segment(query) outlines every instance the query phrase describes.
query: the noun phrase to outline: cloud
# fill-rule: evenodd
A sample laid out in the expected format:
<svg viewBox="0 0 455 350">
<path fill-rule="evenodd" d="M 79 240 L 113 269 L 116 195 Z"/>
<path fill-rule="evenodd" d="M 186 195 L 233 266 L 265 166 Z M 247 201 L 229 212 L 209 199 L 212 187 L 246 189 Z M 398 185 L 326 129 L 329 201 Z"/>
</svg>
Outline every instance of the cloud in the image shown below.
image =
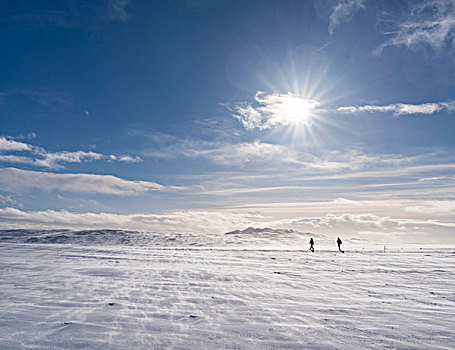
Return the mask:
<svg viewBox="0 0 455 350">
<path fill-rule="evenodd" d="M 109 0 L 108 3 L 108 7 L 110 14 L 110 19 L 125 22 L 129 21 L 130 17 L 130 15 L 126 12 L 126 8 L 130 0 Z"/>
<path fill-rule="evenodd" d="M 380 216 L 368 213 L 356 214 L 345 213 L 341 214 L 328 214 L 323 216 L 311 217 L 305 217 L 278 221 L 273 225 L 285 225 L 286 223 L 292 227 L 301 229 L 313 230 L 317 229 L 320 232 L 325 230 L 331 232 L 341 232 L 349 230 L 351 232 L 360 232 L 365 231 L 378 233 L 411 234 L 424 234 L 429 236 L 436 235 L 435 231 L 455 233 L 455 222 L 447 222 L 435 220 L 422 220 L 410 218 L 394 218 L 386 216 Z"/>
<path fill-rule="evenodd" d="M 0 137 L 0 151 L 28 151 L 32 150 L 32 147 L 26 143 L 14 141 L 14 140 L 3 137 Z"/>
<path fill-rule="evenodd" d="M 284 145 L 280 145 L 263 142 L 256 140 L 252 142 L 227 143 L 185 139 L 182 140 L 177 140 L 173 143 L 162 148 L 157 148 L 144 152 L 144 156 L 159 159 L 172 159 L 180 157 L 185 157 L 195 159 L 206 159 L 215 164 L 226 166 L 242 166 L 264 164 L 270 165 L 272 167 L 281 164 L 299 164 L 298 152 Z"/>
<path fill-rule="evenodd" d="M 428 0 L 426 1 L 416 2 L 409 12 L 409 16 L 406 20 L 396 24 L 395 30 L 391 33 L 392 37 L 380 45 L 374 50 L 374 54 L 380 55 L 385 48 L 389 46 L 404 46 L 408 48 L 415 49 L 423 45 L 429 46 L 435 50 L 440 50 L 444 45 L 453 46 L 453 36 L 455 33 L 455 2 L 452 0 Z"/>
<path fill-rule="evenodd" d="M 116 156 L 116 155 L 111 154 L 109 157 L 110 160 L 123 162 L 130 163 L 136 163 L 144 161 L 139 156 L 135 156 L 133 157 L 129 155 Z"/>
<path fill-rule="evenodd" d="M 427 201 L 420 205 L 410 206 L 405 208 L 406 211 L 415 213 L 426 214 L 455 214 L 455 201 L 451 201 L 445 200 L 447 201 Z"/>
<path fill-rule="evenodd" d="M 193 158 L 205 158 L 217 164 L 235 166 L 260 163 L 265 164 L 269 164 L 272 166 L 285 163 L 292 164 L 297 164 L 301 161 L 298 160 L 296 152 L 284 146 L 261 142 L 257 140 L 251 143 L 225 144 L 219 147 L 204 149 L 186 149 L 182 151 L 185 156 Z"/>
<path fill-rule="evenodd" d="M 12 138 L 0 137 L 0 162 L 16 163 L 25 164 L 30 164 L 39 167 L 43 167 L 51 169 L 61 169 L 65 167 L 61 163 L 81 163 L 87 161 L 102 160 L 106 160 L 133 163 L 140 162 L 143 160 L 138 156 L 122 155 L 120 156 L 112 154 L 108 156 L 98 153 L 90 151 L 88 152 L 79 150 L 75 151 L 49 152 L 44 149 L 44 148 L 21 142 L 14 141 Z M 15 154 L 4 154 L 12 152 Z"/>
<path fill-rule="evenodd" d="M 37 153 L 45 158 L 39 159 L 34 159 L 34 165 L 53 169 L 63 168 L 62 163 L 80 163 L 85 161 L 99 160 L 105 158 L 102 154 L 91 152 L 80 151 L 70 152 L 66 151 L 53 153 L 49 153 L 44 151 L 41 151 Z"/>
<path fill-rule="evenodd" d="M 28 164 L 35 165 L 35 160 L 29 157 L 20 156 L 14 155 L 1 155 L 0 153 L 0 162 L 12 163 L 21 164 Z"/>
<path fill-rule="evenodd" d="M 96 229 L 106 228 L 162 232 L 178 232 L 193 233 L 220 234 L 241 227 L 247 227 L 253 225 L 255 219 L 260 219 L 261 215 L 245 213 L 231 213 L 204 211 L 181 211 L 163 214 L 150 214 L 146 213 L 132 214 L 97 213 L 75 213 L 64 210 L 60 211 L 49 210 L 43 211 L 24 211 L 13 208 L 0 209 L 0 229 L 17 228 L 42 228 L 46 229 L 55 228 Z"/>
<path fill-rule="evenodd" d="M 176 187 L 166 187 L 156 183 L 147 181 L 131 181 L 108 175 L 82 174 L 61 174 L 45 172 L 23 170 L 15 168 L 5 168 L 0 170 L 0 187 L 5 190 L 25 191 L 35 189 L 46 191 L 61 191 L 82 194 L 96 194 L 113 195 L 132 196 L 145 193 L 151 191 L 162 191 L 166 190 L 177 189 Z"/>
<path fill-rule="evenodd" d="M 93 152 L 75 151 L 77 152 L 66 152 L 48 153 L 44 151 L 40 151 L 38 152 L 33 152 L 31 156 L 11 155 L 4 155 L 0 154 L 0 162 L 24 164 L 28 164 L 40 167 L 45 167 L 51 169 L 61 169 L 65 167 L 60 163 L 80 163 L 84 161 L 88 161 L 104 159 L 104 155 Z"/>
<path fill-rule="evenodd" d="M 12 196 L 5 196 L 0 194 L 0 203 L 7 204 L 7 203 L 14 204 L 17 202 L 10 197 Z"/>
<path fill-rule="evenodd" d="M 252 142 L 226 143 L 202 141 L 198 140 L 176 140 L 173 144 L 144 152 L 144 156 L 159 159 L 172 159 L 183 157 L 197 159 L 201 158 L 222 166 L 233 166 L 238 167 L 232 171 L 241 171 L 240 167 L 249 167 L 263 165 L 267 166 L 264 170 L 305 170 L 306 175 L 316 174 L 320 177 L 324 174 L 345 173 L 353 174 L 352 171 L 371 170 L 382 171 L 400 166 L 413 166 L 425 164 L 434 164 L 434 162 L 454 162 L 449 152 L 441 150 L 429 150 L 413 155 L 374 153 L 368 153 L 360 148 L 355 148 L 339 150 L 320 150 L 314 153 L 304 152 L 288 145 L 274 144 L 256 140 Z M 275 187 L 274 184 L 266 187 Z M 360 178 L 366 173 L 362 173 Z"/>
<path fill-rule="evenodd" d="M 31 140 L 35 138 L 36 138 L 37 134 L 34 132 L 30 132 L 30 133 L 23 135 L 25 134 L 21 134 L 19 135 L 14 137 L 14 139 Z"/>
<path fill-rule="evenodd" d="M 241 122 L 245 129 L 250 130 L 256 128 L 262 130 L 277 126 L 283 126 L 291 124 L 311 124 L 311 118 L 314 117 L 316 110 L 320 104 L 315 100 L 307 100 L 290 93 L 285 94 L 273 93 L 267 93 L 259 91 L 255 96 L 255 104 L 240 105 L 231 107 L 235 114 L 233 116 Z"/>
<path fill-rule="evenodd" d="M 333 7 L 330 15 L 329 28 L 329 33 L 333 34 L 335 27 L 344 22 L 348 22 L 351 20 L 358 10 L 364 8 L 365 0 L 338 0 L 337 4 Z"/>
<path fill-rule="evenodd" d="M 313 232 L 335 237 L 339 235 L 345 238 L 362 236 L 372 239 L 378 238 L 383 241 L 392 242 L 408 242 L 422 241 L 435 243 L 454 242 L 455 223 L 432 220 L 421 220 L 405 218 L 394 218 L 366 213 L 362 214 L 343 213 L 308 217 L 296 217 L 288 219 L 276 220 L 257 213 L 237 213 L 218 211 L 178 211 L 161 214 L 142 213 L 132 214 L 98 213 L 77 213 L 64 210 L 27 211 L 8 207 L 0 210 L 0 229 L 25 228 L 41 229 L 62 228 L 85 229 L 121 229 L 147 231 L 151 231 L 163 233 L 201 233 L 207 236 L 216 236 L 229 231 L 251 227 L 291 228 L 303 232 Z M 198 241 L 204 238 L 200 235 Z M 278 243 L 281 237 L 277 237 Z"/>
<path fill-rule="evenodd" d="M 313 120 L 325 113 L 329 112 L 350 113 L 372 112 L 391 113 L 395 116 L 421 114 L 430 115 L 438 112 L 445 111 L 451 113 L 455 112 L 455 100 L 417 104 L 397 103 L 385 105 L 343 106 L 332 109 L 326 109 L 320 108 L 320 104 L 315 100 L 305 100 L 291 93 L 282 94 L 278 93 L 265 93 L 260 91 L 255 94 L 255 104 L 241 104 L 228 107 L 234 112 L 233 117 L 240 121 L 245 129 L 251 130 L 256 128 L 260 130 L 268 129 L 278 126 L 283 126 L 291 124 L 302 124 L 311 125 Z"/>
<path fill-rule="evenodd" d="M 428 115 L 436 113 L 444 110 L 450 113 L 455 112 L 455 101 L 448 101 L 446 102 L 429 103 L 421 104 L 407 104 L 401 103 L 386 105 L 375 105 L 353 106 L 340 107 L 335 110 L 338 112 L 345 113 L 378 112 L 387 113 L 391 113 L 395 116 L 407 115 L 420 114 L 424 114 Z"/>
</svg>

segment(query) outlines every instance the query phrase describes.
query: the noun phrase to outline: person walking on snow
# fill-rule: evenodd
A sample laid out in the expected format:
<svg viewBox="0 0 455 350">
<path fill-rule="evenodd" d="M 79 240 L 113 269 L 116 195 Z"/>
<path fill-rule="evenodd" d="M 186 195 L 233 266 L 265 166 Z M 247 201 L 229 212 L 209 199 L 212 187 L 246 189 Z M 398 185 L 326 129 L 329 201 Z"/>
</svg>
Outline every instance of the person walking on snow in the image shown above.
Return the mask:
<svg viewBox="0 0 455 350">
<path fill-rule="evenodd" d="M 341 246 L 342 242 L 340 238 L 338 236 L 337 243 L 339 251 L 343 251 L 341 249 Z"/>
<path fill-rule="evenodd" d="M 310 248 L 309 250 L 313 252 L 314 252 L 314 248 L 313 245 L 314 247 L 314 242 L 313 238 L 310 238 L 309 245 L 310 243 Z"/>
</svg>

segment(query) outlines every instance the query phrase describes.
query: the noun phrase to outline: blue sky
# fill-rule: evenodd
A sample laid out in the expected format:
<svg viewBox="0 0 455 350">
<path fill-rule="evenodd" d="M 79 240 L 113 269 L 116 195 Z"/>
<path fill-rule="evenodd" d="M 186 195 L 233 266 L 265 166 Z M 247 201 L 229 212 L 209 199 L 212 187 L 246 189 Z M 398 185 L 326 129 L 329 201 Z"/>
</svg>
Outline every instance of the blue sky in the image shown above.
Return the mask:
<svg viewBox="0 0 455 350">
<path fill-rule="evenodd" d="M 223 232 L 248 226 L 290 227 L 300 230 L 386 241 L 455 242 L 455 46 L 455 4 L 454 0 L 392 1 L 353 0 L 275 1 L 174 0 L 164 1 L 124 0 L 80 1 L 3 2 L 0 6 L 0 211 L 2 228 L 28 227 L 111 228 L 191 232 Z"/>
</svg>

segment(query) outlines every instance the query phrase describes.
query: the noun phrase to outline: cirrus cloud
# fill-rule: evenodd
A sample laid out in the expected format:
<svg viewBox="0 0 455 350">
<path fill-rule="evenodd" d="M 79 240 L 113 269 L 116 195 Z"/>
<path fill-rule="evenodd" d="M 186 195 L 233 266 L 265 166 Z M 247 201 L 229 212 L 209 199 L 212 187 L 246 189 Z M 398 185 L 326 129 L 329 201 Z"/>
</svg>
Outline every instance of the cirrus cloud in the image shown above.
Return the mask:
<svg viewBox="0 0 455 350">
<path fill-rule="evenodd" d="M 350 21 L 355 14 L 356 14 L 358 10 L 364 8 L 364 4 L 365 0 L 339 0 L 337 4 L 333 7 L 330 16 L 329 29 L 329 33 L 333 35 L 335 27 L 344 22 Z"/>
<path fill-rule="evenodd" d="M 404 46 L 408 48 L 415 49 L 425 45 L 429 46 L 435 50 L 439 50 L 445 45 L 453 46 L 453 36 L 455 33 L 455 2 L 452 0 L 428 0 L 417 2 L 410 8 L 408 17 L 405 21 L 397 22 L 395 30 L 391 31 L 392 37 L 377 47 L 372 53 L 380 55 L 386 47 L 393 46 Z"/>
<path fill-rule="evenodd" d="M 152 191 L 160 191 L 172 189 L 177 189 L 177 187 L 168 187 L 149 181 L 134 181 L 126 180 L 110 175 L 82 174 L 61 174 L 35 171 L 31 171 L 14 168 L 0 169 L 0 188 L 5 190 L 24 191 L 35 189 L 46 191 L 59 191 L 83 194 L 94 194 L 115 195 L 132 196 Z"/>
<path fill-rule="evenodd" d="M 340 107 L 336 109 L 337 112 L 346 113 L 376 112 L 387 113 L 391 113 L 395 116 L 407 115 L 420 114 L 424 114 L 428 115 L 433 114 L 437 112 L 444 111 L 451 113 L 455 111 L 455 101 L 448 101 L 446 102 L 441 102 L 418 104 L 411 104 L 399 103 L 387 105 L 374 105 L 354 106 L 350 106 Z"/>
</svg>

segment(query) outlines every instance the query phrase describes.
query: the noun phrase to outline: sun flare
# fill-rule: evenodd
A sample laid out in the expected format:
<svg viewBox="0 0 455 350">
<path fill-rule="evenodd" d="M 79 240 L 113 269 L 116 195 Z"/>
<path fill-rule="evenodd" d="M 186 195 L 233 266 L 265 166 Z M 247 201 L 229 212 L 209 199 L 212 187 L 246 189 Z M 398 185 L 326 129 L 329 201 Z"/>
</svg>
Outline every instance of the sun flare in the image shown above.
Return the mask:
<svg viewBox="0 0 455 350">
<path fill-rule="evenodd" d="M 290 125 L 294 126 L 301 125 L 310 126 L 317 115 L 317 110 L 320 105 L 318 101 L 310 99 L 305 99 L 294 94 L 290 93 L 283 94 L 277 93 L 266 93 L 259 91 L 255 97 L 257 105 L 251 104 L 245 106 L 236 106 L 234 115 L 243 125 L 247 129 L 252 129 L 257 128 L 261 130 L 268 129 L 279 126 L 286 126 Z"/>
<path fill-rule="evenodd" d="M 297 96 L 289 94 L 281 97 L 281 101 L 277 105 L 277 112 L 275 116 L 283 125 L 290 124 L 311 124 L 312 117 L 314 117 L 314 109 L 318 107 L 319 103 L 314 100 L 307 100 Z"/>
</svg>

